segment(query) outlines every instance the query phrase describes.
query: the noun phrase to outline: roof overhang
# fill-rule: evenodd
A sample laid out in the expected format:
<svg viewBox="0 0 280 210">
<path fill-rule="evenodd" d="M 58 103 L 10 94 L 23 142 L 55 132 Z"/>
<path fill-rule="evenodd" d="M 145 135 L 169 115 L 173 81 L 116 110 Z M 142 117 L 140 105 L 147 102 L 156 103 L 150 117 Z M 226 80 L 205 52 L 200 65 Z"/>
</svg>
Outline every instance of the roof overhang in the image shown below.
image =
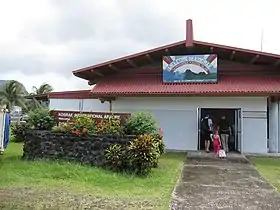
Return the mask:
<svg viewBox="0 0 280 210">
<path fill-rule="evenodd" d="M 48 99 L 48 95 L 46 94 L 40 94 L 34 95 L 36 94 L 32 95 L 33 94 L 26 96 L 23 98 L 30 99 L 35 99 L 41 101 L 47 101 Z"/>
<path fill-rule="evenodd" d="M 116 98 L 121 97 L 131 98 L 136 97 L 148 97 L 146 98 L 153 97 L 280 97 L 280 91 L 278 92 L 272 93 L 268 93 L 248 92 L 243 92 L 245 93 L 239 92 L 233 92 L 229 93 L 225 92 L 219 93 L 180 93 L 175 94 L 169 93 L 126 93 L 116 93 L 112 94 L 104 93 L 105 94 L 99 93 L 93 93 L 93 96 L 94 94 L 96 98 L 101 98 L 104 100 L 116 100 Z"/>
<path fill-rule="evenodd" d="M 46 101 L 50 99 L 92 99 L 96 98 L 95 96 L 91 94 L 91 90 L 79 90 L 75 91 L 70 91 L 52 92 L 44 94 L 32 95 L 25 96 L 26 99 L 34 99 L 44 101 Z"/>
</svg>

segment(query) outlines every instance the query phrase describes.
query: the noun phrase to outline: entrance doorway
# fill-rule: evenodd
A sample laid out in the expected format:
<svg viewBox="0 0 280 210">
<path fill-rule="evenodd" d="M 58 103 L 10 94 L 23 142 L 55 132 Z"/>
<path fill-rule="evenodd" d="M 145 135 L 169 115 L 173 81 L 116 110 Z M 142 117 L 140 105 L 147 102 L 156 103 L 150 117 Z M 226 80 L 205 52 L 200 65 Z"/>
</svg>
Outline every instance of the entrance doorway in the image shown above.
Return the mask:
<svg viewBox="0 0 280 210">
<path fill-rule="evenodd" d="M 226 118 L 228 121 L 232 131 L 232 135 L 229 138 L 229 143 L 228 141 L 229 147 L 229 151 L 241 152 L 241 109 L 224 109 L 204 108 L 198 108 L 197 113 L 198 111 L 198 150 L 205 150 L 205 143 L 203 137 L 202 139 L 201 125 L 202 119 L 208 115 L 210 115 L 214 126 L 217 125 L 222 116 L 226 116 Z M 213 146 L 211 141 L 210 150 L 214 151 L 213 150 Z"/>
</svg>

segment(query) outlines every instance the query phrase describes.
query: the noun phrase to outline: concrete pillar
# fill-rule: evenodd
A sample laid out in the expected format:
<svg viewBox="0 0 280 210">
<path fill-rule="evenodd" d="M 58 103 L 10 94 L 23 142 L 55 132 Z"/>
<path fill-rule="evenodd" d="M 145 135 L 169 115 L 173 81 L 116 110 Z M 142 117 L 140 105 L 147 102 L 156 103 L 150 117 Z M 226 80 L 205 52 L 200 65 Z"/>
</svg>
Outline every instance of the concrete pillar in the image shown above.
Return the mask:
<svg viewBox="0 0 280 210">
<path fill-rule="evenodd" d="M 277 122 L 278 128 L 277 126 L 278 134 L 278 153 L 280 153 L 280 101 L 277 102 L 278 108 L 278 118 Z"/>
<path fill-rule="evenodd" d="M 279 102 L 272 102 L 270 103 L 269 112 L 269 148 L 269 152 L 274 153 L 278 153 L 279 151 L 279 113 L 280 113 L 279 106 Z"/>
</svg>

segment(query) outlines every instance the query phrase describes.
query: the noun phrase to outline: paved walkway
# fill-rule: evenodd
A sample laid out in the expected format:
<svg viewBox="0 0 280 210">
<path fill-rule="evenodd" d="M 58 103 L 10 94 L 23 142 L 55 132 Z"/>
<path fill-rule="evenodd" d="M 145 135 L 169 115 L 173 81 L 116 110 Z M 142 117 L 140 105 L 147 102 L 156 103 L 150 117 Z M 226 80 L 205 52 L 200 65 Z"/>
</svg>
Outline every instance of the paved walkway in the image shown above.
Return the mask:
<svg viewBox="0 0 280 210">
<path fill-rule="evenodd" d="M 215 210 L 219 209 L 226 210 L 280 210 L 280 196 L 270 184 L 260 176 L 258 172 L 250 163 L 246 163 L 246 160 L 242 161 L 235 161 L 204 158 L 191 158 L 184 166 L 181 178 L 173 193 L 173 198 L 171 208 L 173 210 Z"/>
</svg>

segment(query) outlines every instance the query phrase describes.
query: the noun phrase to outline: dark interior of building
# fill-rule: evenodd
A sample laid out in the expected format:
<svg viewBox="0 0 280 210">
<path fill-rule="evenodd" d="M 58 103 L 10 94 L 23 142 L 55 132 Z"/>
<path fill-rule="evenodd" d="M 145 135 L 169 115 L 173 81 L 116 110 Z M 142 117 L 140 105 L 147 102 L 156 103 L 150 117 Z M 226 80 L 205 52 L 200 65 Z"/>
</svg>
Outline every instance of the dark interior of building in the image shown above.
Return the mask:
<svg viewBox="0 0 280 210">
<path fill-rule="evenodd" d="M 201 122 L 201 120 L 209 114 L 211 118 L 213 121 L 213 125 L 216 126 L 217 126 L 218 123 L 222 116 L 226 116 L 226 118 L 228 121 L 230 125 L 232 130 L 232 134 L 229 138 L 229 151 L 236 151 L 235 137 L 234 133 L 236 125 L 235 124 L 235 114 L 236 110 L 234 109 L 216 109 L 208 108 L 210 109 L 204 108 L 206 109 L 201 109 L 201 119 L 198 121 Z M 200 150 L 205 150 L 205 143 L 201 136 L 202 135 L 200 132 Z M 213 146 L 211 142 L 211 144 L 210 149 L 213 150 Z"/>
</svg>

